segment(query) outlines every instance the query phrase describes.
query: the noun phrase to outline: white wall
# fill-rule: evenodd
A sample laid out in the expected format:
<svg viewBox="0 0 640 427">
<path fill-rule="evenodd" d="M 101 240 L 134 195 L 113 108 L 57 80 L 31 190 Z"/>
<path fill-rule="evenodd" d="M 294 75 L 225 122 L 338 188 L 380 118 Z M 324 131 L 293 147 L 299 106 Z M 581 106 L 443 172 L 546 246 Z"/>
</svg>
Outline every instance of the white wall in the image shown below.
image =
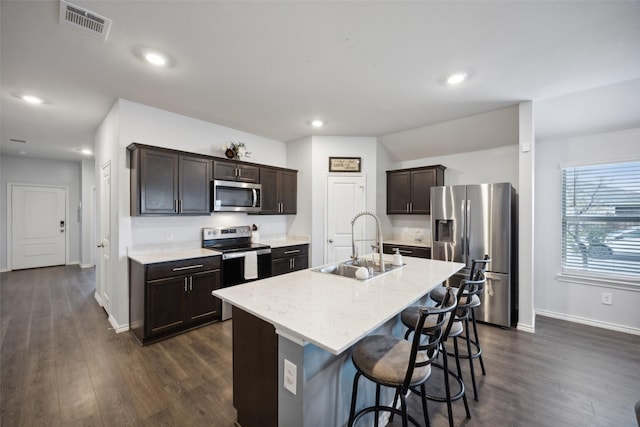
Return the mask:
<svg viewBox="0 0 640 427">
<path fill-rule="evenodd" d="M 130 172 L 128 168 L 128 152 L 126 147 L 134 142 L 142 144 L 175 149 L 208 155 L 222 156 L 221 147 L 229 141 L 244 142 L 252 156 L 246 160 L 257 163 L 282 167 L 286 166 L 286 145 L 281 142 L 184 116 L 126 100 L 119 99 L 96 136 L 96 150 L 100 152 L 100 162 L 96 169 L 99 177 L 100 166 L 110 155 L 112 162 L 112 181 L 114 216 L 112 244 L 118 249 L 112 254 L 116 267 L 112 274 L 111 302 L 108 311 L 117 330 L 126 329 L 128 322 L 128 261 L 127 254 L 129 250 L 150 245 L 157 247 L 168 246 L 192 247 L 201 245 L 201 228 L 215 226 L 261 224 L 261 235 L 286 234 L 286 216 L 257 216 L 240 213 L 222 214 L 194 217 L 131 217 L 129 207 Z M 170 233 L 174 236 L 172 240 L 166 239 Z"/>
<path fill-rule="evenodd" d="M 69 256 L 67 264 L 80 264 L 81 242 L 81 224 L 78 217 L 77 211 L 81 201 L 81 162 L 36 159 L 7 156 L 1 156 L 0 161 L 0 222 L 2 226 L 2 238 L 0 238 L 0 270 L 6 270 L 8 252 L 6 235 L 8 225 L 7 210 L 7 183 L 24 184 L 32 184 L 46 186 L 68 186 L 67 214 L 68 220 L 67 228 L 69 246 L 68 251 Z"/>
<path fill-rule="evenodd" d="M 535 234 L 534 271 L 535 285 L 534 302 L 536 313 L 599 326 L 640 334 L 640 285 L 634 289 L 627 289 L 603 285 L 588 285 L 584 283 L 570 283 L 559 281 L 557 275 L 561 270 L 561 172 L 558 165 L 565 164 L 579 164 L 616 162 L 623 159 L 640 160 L 640 128 L 629 130 L 586 136 L 540 142 L 536 144 L 535 217 Z M 604 291 L 613 293 L 613 305 L 609 306 L 601 304 L 601 294 Z"/>
<path fill-rule="evenodd" d="M 82 202 L 81 213 L 82 222 L 81 231 L 81 267 L 89 267 L 95 265 L 95 255 L 96 251 L 95 238 L 95 227 L 94 196 L 94 192 L 96 183 L 95 176 L 95 162 L 93 158 L 90 160 L 85 160 L 81 162 L 81 198 Z"/>
<path fill-rule="evenodd" d="M 312 266 L 320 265 L 324 262 L 325 242 L 324 233 L 326 213 L 326 200 L 329 157 L 362 157 L 361 169 L 366 179 L 366 209 L 375 212 L 377 207 L 376 201 L 378 197 L 385 197 L 384 188 L 378 189 L 377 170 L 377 139 L 372 137 L 312 136 L 311 156 L 312 160 L 311 192 L 312 198 L 312 232 L 311 239 L 312 253 L 311 262 Z"/>
</svg>

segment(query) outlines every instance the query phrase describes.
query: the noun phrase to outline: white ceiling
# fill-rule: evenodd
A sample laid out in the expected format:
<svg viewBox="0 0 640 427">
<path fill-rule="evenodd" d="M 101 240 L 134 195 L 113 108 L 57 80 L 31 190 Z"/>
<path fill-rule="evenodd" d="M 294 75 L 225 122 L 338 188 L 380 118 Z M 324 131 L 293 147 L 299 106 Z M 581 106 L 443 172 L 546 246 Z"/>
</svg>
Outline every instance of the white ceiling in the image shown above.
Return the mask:
<svg viewBox="0 0 640 427">
<path fill-rule="evenodd" d="M 523 100 L 534 100 L 537 137 L 550 138 L 564 134 L 640 125 L 640 1 L 475 2 L 325 1 L 72 1 L 114 21 L 106 43 L 59 25 L 57 1 L 1 1 L 1 132 L 2 154 L 61 159 L 81 159 L 78 149 L 92 146 L 94 131 L 118 97 L 282 141 L 291 141 L 310 134 L 379 136 L 399 160 L 486 148 L 512 142 L 500 125 L 503 119 L 518 116 L 514 105 Z M 441 130 L 456 126 L 441 123 L 493 111 L 495 134 L 473 118 L 466 122 L 458 137 L 443 141 Z M 155 69 L 139 60 L 136 53 L 145 46 L 160 49 L 173 57 L 172 67 Z M 462 69 L 471 78 L 456 88 L 442 83 L 447 74 Z M 47 104 L 33 107 L 14 96 L 27 92 L 46 98 Z M 317 116 L 328 121 L 321 131 L 311 129 L 308 122 Z M 24 140 L 28 143 L 8 142 L 10 138 Z"/>
</svg>

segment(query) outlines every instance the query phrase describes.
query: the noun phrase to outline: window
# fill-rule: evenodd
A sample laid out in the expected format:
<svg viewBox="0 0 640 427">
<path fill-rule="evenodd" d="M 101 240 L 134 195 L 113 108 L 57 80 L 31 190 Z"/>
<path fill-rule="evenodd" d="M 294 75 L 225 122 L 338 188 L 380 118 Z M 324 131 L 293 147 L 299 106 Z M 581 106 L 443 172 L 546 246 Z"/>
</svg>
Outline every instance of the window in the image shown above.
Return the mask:
<svg viewBox="0 0 640 427">
<path fill-rule="evenodd" d="M 640 278 L 640 162 L 565 168 L 562 171 L 563 184 L 562 259 L 563 272 L 580 272 L 622 276 L 631 279 Z"/>
</svg>

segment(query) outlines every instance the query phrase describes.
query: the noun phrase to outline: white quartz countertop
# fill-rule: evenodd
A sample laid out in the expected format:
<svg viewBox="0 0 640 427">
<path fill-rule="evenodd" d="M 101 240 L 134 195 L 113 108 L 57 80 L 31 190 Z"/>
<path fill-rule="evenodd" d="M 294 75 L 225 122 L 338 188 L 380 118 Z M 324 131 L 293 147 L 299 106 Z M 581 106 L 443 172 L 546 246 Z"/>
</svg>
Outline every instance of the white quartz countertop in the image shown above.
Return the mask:
<svg viewBox="0 0 640 427">
<path fill-rule="evenodd" d="M 277 333 L 302 345 L 311 343 L 335 355 L 340 354 L 404 309 L 420 299 L 434 287 L 461 269 L 465 264 L 417 258 L 404 259 L 405 266 L 375 278 L 364 281 L 318 272 L 308 269 L 214 291 L 214 295 L 233 305 L 274 325 Z M 385 255 L 386 260 L 392 260 L 392 255 Z"/>
<path fill-rule="evenodd" d="M 285 236 L 287 237 L 271 238 L 262 238 L 258 243 L 268 244 L 271 248 L 277 248 L 298 245 L 305 244 L 309 244 L 311 240 L 307 237 L 301 236 Z"/>
<path fill-rule="evenodd" d="M 418 242 L 410 240 L 405 240 L 391 239 L 389 240 L 384 240 L 383 243 L 384 244 L 398 245 L 407 246 L 419 247 L 430 248 L 430 242 L 424 241 Z"/>
<path fill-rule="evenodd" d="M 176 261 L 184 259 L 207 257 L 221 255 L 221 252 L 202 248 L 192 248 L 190 249 L 179 249 L 150 252 L 131 253 L 127 254 L 129 258 L 141 264 L 150 264 L 173 261 Z"/>
</svg>

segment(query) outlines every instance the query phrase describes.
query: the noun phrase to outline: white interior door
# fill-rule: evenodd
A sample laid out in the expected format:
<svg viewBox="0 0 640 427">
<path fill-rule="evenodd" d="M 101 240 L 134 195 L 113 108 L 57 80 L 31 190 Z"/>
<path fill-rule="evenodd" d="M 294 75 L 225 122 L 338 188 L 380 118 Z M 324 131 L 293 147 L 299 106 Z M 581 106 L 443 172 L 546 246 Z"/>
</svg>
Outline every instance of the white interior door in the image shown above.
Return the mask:
<svg viewBox="0 0 640 427">
<path fill-rule="evenodd" d="M 60 265 L 66 264 L 66 237 L 67 221 L 66 208 L 67 192 L 66 188 L 45 187 L 22 185 L 11 185 L 11 192 L 11 269 L 21 269 Z"/>
<path fill-rule="evenodd" d="M 97 288 L 99 289 L 98 293 L 100 298 L 100 302 L 108 313 L 110 309 L 109 300 L 110 302 L 111 276 L 110 253 L 111 219 L 111 196 L 110 181 L 111 165 L 108 161 L 101 169 L 100 192 L 100 221 L 99 236 L 100 242 L 98 246 L 102 252 L 99 256 L 100 272 L 97 277 L 99 282 Z"/>
<path fill-rule="evenodd" d="M 325 244 L 325 263 L 329 263 L 347 259 L 352 255 L 352 234 L 351 221 L 356 214 L 366 209 L 365 197 L 366 191 L 366 181 L 364 175 L 350 175 L 348 176 L 328 176 L 327 185 L 327 220 Z M 355 234 L 362 234 L 358 230 Z"/>
</svg>

